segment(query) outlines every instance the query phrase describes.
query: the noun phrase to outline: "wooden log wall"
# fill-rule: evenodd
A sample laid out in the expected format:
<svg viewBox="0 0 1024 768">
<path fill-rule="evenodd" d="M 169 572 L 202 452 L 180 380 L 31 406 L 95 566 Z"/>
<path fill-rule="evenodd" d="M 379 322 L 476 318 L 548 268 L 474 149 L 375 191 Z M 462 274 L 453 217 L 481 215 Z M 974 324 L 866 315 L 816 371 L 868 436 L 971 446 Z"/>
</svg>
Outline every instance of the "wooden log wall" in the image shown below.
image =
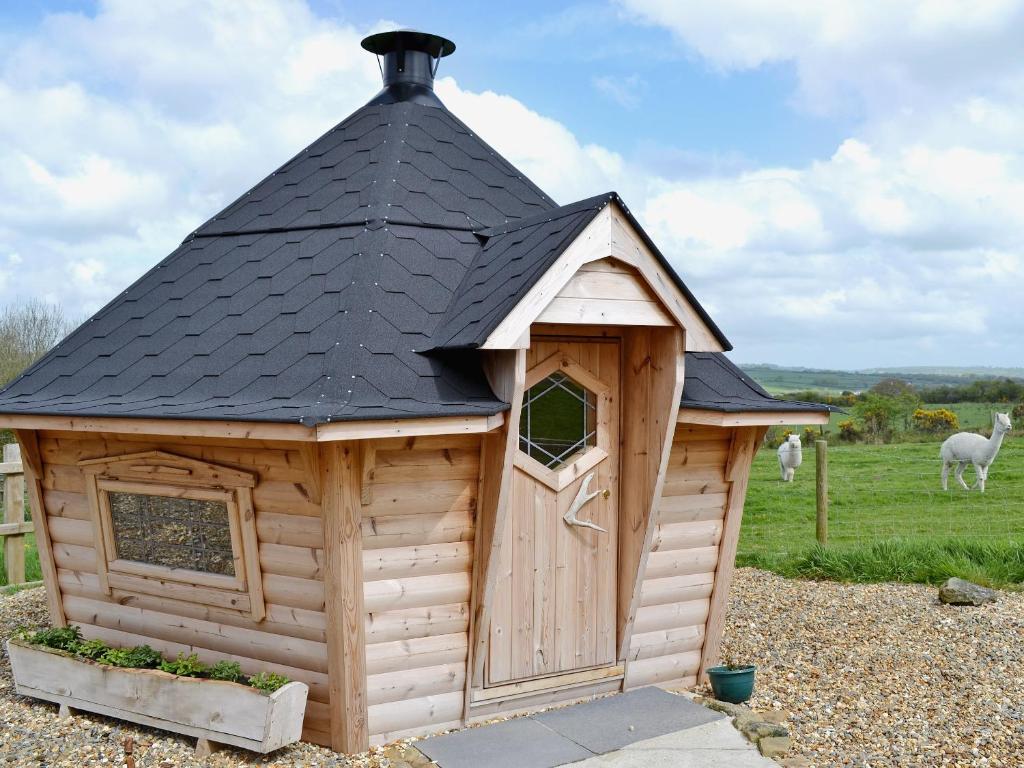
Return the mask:
<svg viewBox="0 0 1024 768">
<path fill-rule="evenodd" d="M 146 643 L 169 655 L 196 652 L 205 661 L 237 659 L 245 671 L 273 670 L 310 685 L 304 739 L 330 744 L 329 691 L 327 672 L 323 529 L 315 459 L 306 445 L 272 442 L 53 432 L 37 433 L 42 461 L 43 500 L 66 620 L 81 626 L 85 635 L 124 645 Z M 369 731 L 377 743 L 399 734 L 438 728 L 462 720 L 466 669 L 474 529 L 479 480 L 480 439 L 477 435 L 381 439 L 365 443 L 362 467 L 362 529 Z M 79 460 L 157 449 L 259 472 L 259 481 L 253 492 L 267 619 L 257 624 L 240 611 L 193 602 L 193 587 L 165 583 L 156 588 L 141 578 L 106 595 L 98 585 L 92 520 Z"/>
<path fill-rule="evenodd" d="M 697 680 L 719 557 L 719 548 L 732 483 L 726 477 L 734 430 L 719 427 L 678 424 L 675 431 L 667 471 L 657 512 L 654 531 L 628 652 L 625 685 L 627 689 L 653 684 L 662 685 L 693 686 Z"/>
<path fill-rule="evenodd" d="M 423 733 L 462 723 L 468 652 L 473 545 L 479 483 L 481 441 L 478 436 L 444 436 L 375 440 L 364 444 L 362 495 L 364 595 L 365 606 L 368 718 L 371 743 L 382 743 L 409 733 Z"/>
<path fill-rule="evenodd" d="M 326 635 L 323 529 L 317 455 L 308 445 L 256 440 L 202 439 L 38 431 L 43 506 L 66 621 L 82 626 L 85 635 L 121 645 L 148 644 L 167 655 L 196 652 L 205 661 L 238 660 L 244 671 L 273 670 L 311 686 L 303 739 L 329 745 L 331 737 Z M 464 717 L 476 509 L 479 492 L 481 440 L 476 434 L 379 439 L 362 443 L 360 490 L 368 732 L 373 743 L 461 724 Z M 118 582 L 110 596 L 99 589 L 91 516 L 79 461 L 149 450 L 160 450 L 258 472 L 259 481 L 253 492 L 267 617 L 258 624 L 241 610 L 198 603 L 187 585 Z M 744 501 L 733 490 L 751 457 L 737 455 L 736 429 L 681 424 L 676 427 L 627 654 L 625 689 L 651 684 L 686 686 L 696 684 L 703 652 L 717 650 L 705 637 L 718 566 L 726 512 Z"/>
<path fill-rule="evenodd" d="M 207 664 L 226 658 L 239 662 L 244 672 L 273 671 L 310 685 L 303 739 L 327 745 L 330 737 L 323 581 L 323 532 L 318 484 L 308 445 L 251 440 L 224 440 L 45 431 L 37 433 L 42 466 L 42 496 L 66 621 L 81 626 L 84 634 L 117 645 L 148 644 L 171 657 L 180 652 L 197 653 Z M 244 612 L 192 602 L 193 587 L 168 583 L 155 588 L 144 580 L 126 581 L 108 595 L 99 588 L 92 521 L 79 460 L 148 451 L 159 450 L 258 472 L 259 481 L 253 492 L 267 617 L 257 624 Z"/>
</svg>

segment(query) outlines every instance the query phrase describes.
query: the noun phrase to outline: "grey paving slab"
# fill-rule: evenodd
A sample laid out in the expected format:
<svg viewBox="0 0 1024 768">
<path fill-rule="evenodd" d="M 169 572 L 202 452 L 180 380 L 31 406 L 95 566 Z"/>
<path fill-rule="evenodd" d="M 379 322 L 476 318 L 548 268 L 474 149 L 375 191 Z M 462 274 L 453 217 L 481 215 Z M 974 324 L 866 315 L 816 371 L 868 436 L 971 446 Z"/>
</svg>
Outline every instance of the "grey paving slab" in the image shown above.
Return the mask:
<svg viewBox="0 0 1024 768">
<path fill-rule="evenodd" d="M 737 731 L 726 718 L 714 722 L 631 744 L 620 750 L 596 756 L 571 764 L 572 768 L 778 768 L 778 764 L 759 754 L 758 750 Z"/>
<path fill-rule="evenodd" d="M 500 723 L 466 730 L 417 742 L 416 747 L 443 768 L 550 768 L 594 756 L 592 752 L 530 718 L 519 718 Z"/>
<path fill-rule="evenodd" d="M 725 717 L 721 713 L 715 712 L 693 702 L 685 697 L 672 694 L 655 687 L 647 687 L 610 697 L 532 716 L 536 721 L 596 754 L 600 754 L 621 748 L 632 743 L 705 724 Z"/>
</svg>

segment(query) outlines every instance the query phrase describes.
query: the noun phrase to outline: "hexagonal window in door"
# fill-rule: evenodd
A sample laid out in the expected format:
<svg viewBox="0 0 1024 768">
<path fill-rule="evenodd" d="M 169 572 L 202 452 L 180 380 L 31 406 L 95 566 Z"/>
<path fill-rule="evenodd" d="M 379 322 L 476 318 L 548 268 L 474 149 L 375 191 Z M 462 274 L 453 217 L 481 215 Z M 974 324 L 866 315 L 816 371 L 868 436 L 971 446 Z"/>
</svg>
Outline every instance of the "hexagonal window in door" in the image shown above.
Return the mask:
<svg viewBox="0 0 1024 768">
<path fill-rule="evenodd" d="M 520 421 L 520 449 L 548 469 L 555 470 L 569 463 L 597 444 L 597 396 L 562 370 L 557 370 L 540 380 L 525 392 Z"/>
</svg>

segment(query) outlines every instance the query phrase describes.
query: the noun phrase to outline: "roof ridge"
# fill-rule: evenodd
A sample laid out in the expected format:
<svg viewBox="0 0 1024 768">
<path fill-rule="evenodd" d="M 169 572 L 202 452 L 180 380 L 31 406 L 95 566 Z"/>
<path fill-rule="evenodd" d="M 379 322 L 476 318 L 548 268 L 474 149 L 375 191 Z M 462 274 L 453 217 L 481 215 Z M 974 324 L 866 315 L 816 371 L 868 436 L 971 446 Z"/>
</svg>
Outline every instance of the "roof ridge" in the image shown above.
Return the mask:
<svg viewBox="0 0 1024 768">
<path fill-rule="evenodd" d="M 435 224 L 425 221 L 410 220 L 404 221 L 399 218 L 389 218 L 385 216 L 381 218 L 370 218 L 345 220 L 323 224 L 306 224 L 299 226 L 271 226 L 264 229 L 240 229 L 235 231 L 217 232 L 193 232 L 182 242 L 183 244 L 201 238 L 242 238 L 254 234 L 281 234 L 287 232 L 313 231 L 319 229 L 343 229 L 354 226 L 359 226 L 369 229 L 379 229 L 386 226 L 418 226 L 427 229 L 442 229 L 446 231 L 469 232 L 480 232 L 480 226 L 448 226 L 444 224 Z"/>
<path fill-rule="evenodd" d="M 496 150 L 478 134 L 474 131 L 446 106 L 441 102 L 441 112 L 449 117 L 459 126 L 465 129 L 469 136 L 475 140 L 491 152 L 491 156 L 505 165 L 508 169 L 516 172 L 517 179 L 521 181 L 530 189 L 541 197 L 554 208 L 558 207 L 557 202 L 526 175 L 515 166 L 503 155 Z"/>
<path fill-rule="evenodd" d="M 551 209 L 541 214 L 510 221 L 503 225 L 494 226 L 479 230 L 478 234 L 487 238 L 492 238 L 530 227 L 550 222 L 573 215 L 589 208 L 603 209 L 609 202 L 621 200 L 616 192 L 608 192 Z M 598 205 L 598 201 L 603 201 Z"/>
</svg>

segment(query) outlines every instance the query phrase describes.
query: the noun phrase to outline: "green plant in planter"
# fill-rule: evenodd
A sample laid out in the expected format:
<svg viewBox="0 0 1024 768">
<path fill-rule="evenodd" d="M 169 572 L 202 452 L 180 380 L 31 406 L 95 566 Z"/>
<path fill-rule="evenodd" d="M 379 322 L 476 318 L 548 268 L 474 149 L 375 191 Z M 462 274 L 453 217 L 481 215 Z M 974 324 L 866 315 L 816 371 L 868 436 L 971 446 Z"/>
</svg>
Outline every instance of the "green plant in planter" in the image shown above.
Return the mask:
<svg viewBox="0 0 1024 768">
<path fill-rule="evenodd" d="M 243 675 L 239 662 L 222 660 L 209 667 L 200 661 L 197 654 L 179 653 L 175 660 L 167 660 L 157 651 L 147 645 L 125 648 L 111 647 L 99 639 L 84 640 L 77 625 L 33 631 L 25 627 L 17 627 L 12 637 L 30 644 L 65 651 L 81 658 L 121 668 L 148 669 L 157 669 L 180 676 L 218 680 L 247 684 L 265 693 L 271 693 L 290 682 L 289 678 L 276 673 L 262 672 L 248 679 Z"/>
<path fill-rule="evenodd" d="M 222 680 L 232 682 L 239 682 L 244 677 L 238 662 L 223 660 L 217 662 L 209 668 L 208 675 L 210 679 L 217 680 Z"/>
<path fill-rule="evenodd" d="M 73 626 L 57 627 L 37 631 L 28 638 L 29 643 L 71 652 L 82 641 L 81 628 Z"/>
<path fill-rule="evenodd" d="M 271 693 L 277 690 L 289 682 L 288 678 L 280 674 L 264 672 L 260 672 L 249 679 L 249 685 L 257 689 L 266 693 Z"/>
<path fill-rule="evenodd" d="M 79 642 L 71 649 L 74 654 L 81 657 L 95 661 L 99 660 L 103 656 L 111 649 L 103 640 L 93 639 Z"/>
<path fill-rule="evenodd" d="M 96 660 L 102 663 L 118 667 L 148 669 L 157 668 L 163 661 L 161 654 L 147 645 L 143 645 L 127 649 L 111 648 Z"/>
<path fill-rule="evenodd" d="M 159 669 L 165 672 L 181 676 L 192 677 L 201 677 L 206 676 L 208 669 L 203 663 L 199 661 L 197 654 L 186 655 L 180 652 L 175 660 L 165 660 L 160 663 Z"/>
</svg>

